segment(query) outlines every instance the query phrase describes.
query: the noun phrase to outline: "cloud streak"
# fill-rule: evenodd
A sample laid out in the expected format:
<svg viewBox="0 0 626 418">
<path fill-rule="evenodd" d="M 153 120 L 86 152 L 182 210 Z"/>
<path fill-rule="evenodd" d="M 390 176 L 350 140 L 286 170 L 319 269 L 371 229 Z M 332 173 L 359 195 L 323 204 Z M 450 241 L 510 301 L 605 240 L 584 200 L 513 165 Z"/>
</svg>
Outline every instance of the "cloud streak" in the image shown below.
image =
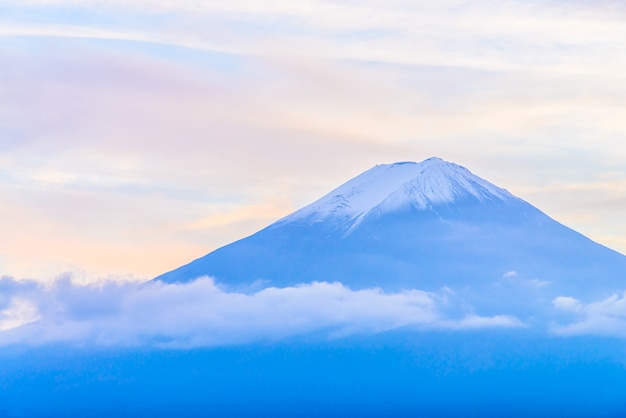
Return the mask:
<svg viewBox="0 0 626 418">
<path fill-rule="evenodd" d="M 253 55 L 279 52 L 301 55 L 303 50 L 316 55 L 342 59 L 373 60 L 394 63 L 457 66 L 494 69 L 547 68 L 571 72 L 605 71 L 598 65 L 589 65 L 587 58 L 571 47 L 581 48 L 590 53 L 618 52 L 622 46 L 617 40 L 625 33 L 618 16 L 625 14 L 623 7 L 591 7 L 585 2 L 570 2 L 567 8 L 554 6 L 549 2 L 504 2 L 495 7 L 490 1 L 475 2 L 470 8 L 461 1 L 451 0 L 432 3 L 366 1 L 366 2 L 310 1 L 296 3 L 269 1 L 254 2 L 234 1 L 226 3 L 189 1 L 171 2 L 154 1 L 30 2 L 4 2 L 19 8 L 42 10 L 54 15 L 55 9 L 71 8 L 82 11 L 82 27 L 69 20 L 64 26 L 50 25 L 52 33 L 32 26 L 16 27 L 6 33 L 60 36 L 81 36 L 101 38 L 139 40 L 198 48 L 212 48 Z M 132 32 L 123 20 L 112 18 L 106 25 L 99 15 L 117 16 L 121 13 L 142 19 L 142 32 Z M 603 65 L 624 65 L 619 58 L 612 58 Z M 63 21 L 63 13 L 59 12 L 58 20 Z"/>
<path fill-rule="evenodd" d="M 334 338 L 360 333 L 378 333 L 402 327 L 413 327 L 415 331 L 431 329 L 469 330 L 497 327 L 519 327 L 523 324 L 514 317 L 502 315 L 488 317 L 471 314 L 455 319 L 442 314 L 447 302 L 443 296 L 417 290 L 409 290 L 396 293 L 385 293 L 378 289 L 351 290 L 340 283 L 317 282 L 284 288 L 267 288 L 251 294 L 223 291 L 208 277 L 186 284 L 113 282 L 85 285 L 74 284 L 70 278 L 62 278 L 48 285 L 5 278 L 0 281 L 3 290 L 0 302 L 0 345 L 66 343 L 81 345 L 120 346 L 153 346 L 181 348 L 228 345 L 262 341 L 275 341 L 292 337 L 314 334 Z"/>
</svg>

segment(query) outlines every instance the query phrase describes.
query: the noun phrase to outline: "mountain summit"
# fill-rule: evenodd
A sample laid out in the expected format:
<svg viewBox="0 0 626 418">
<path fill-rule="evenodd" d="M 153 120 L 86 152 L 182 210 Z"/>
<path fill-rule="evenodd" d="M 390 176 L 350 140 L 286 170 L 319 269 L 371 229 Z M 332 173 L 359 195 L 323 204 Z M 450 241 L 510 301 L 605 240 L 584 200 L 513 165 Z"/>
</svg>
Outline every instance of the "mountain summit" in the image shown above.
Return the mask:
<svg viewBox="0 0 626 418">
<path fill-rule="evenodd" d="M 420 163 L 406 162 L 378 165 L 347 182 L 311 204 L 282 219 L 279 223 L 307 221 L 311 223 L 322 222 L 348 222 L 354 227 L 364 219 L 371 216 L 411 209 L 422 210 L 434 210 L 438 207 L 466 201 L 485 202 L 503 202 L 514 198 L 510 193 L 478 177 L 465 168 L 436 157 L 432 157 Z"/>
<path fill-rule="evenodd" d="M 376 166 L 340 186 L 318 200 L 248 237 L 218 249 L 190 263 L 156 278 L 168 282 L 183 282 L 207 275 L 215 278 L 219 284 L 228 288 L 249 289 L 270 286 L 287 286 L 314 281 L 339 281 L 355 289 L 377 287 L 384 290 L 419 289 L 434 291 L 445 289 L 464 289 L 477 294 L 508 291 L 515 300 L 520 292 L 544 292 L 547 301 L 551 295 L 564 294 L 575 296 L 605 296 L 613 290 L 626 287 L 626 257 L 601 245 L 562 225 L 525 201 L 473 174 L 463 167 L 434 157 L 419 163 L 405 162 Z"/>
</svg>

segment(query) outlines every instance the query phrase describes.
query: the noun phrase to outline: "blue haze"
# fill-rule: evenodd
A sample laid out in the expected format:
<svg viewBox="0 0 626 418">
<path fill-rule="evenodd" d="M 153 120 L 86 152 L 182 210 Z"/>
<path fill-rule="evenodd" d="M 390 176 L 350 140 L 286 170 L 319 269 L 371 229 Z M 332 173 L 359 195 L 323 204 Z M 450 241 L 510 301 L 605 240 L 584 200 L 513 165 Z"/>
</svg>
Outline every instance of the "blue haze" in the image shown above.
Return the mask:
<svg viewBox="0 0 626 418">
<path fill-rule="evenodd" d="M 579 417 L 592 416 L 622 416 L 626 413 L 624 353 L 625 345 L 619 340 L 590 338 L 552 339 L 520 332 L 436 333 L 396 332 L 373 337 L 344 339 L 332 342 L 295 341 L 278 344 L 195 350 L 90 350 L 62 347 L 4 350 L 0 358 L 4 366 L 0 372 L 0 409 L 5 417 L 154 416 L 208 417 L 213 416 L 321 417 L 326 416 L 434 416 L 500 417 L 549 416 Z"/>
</svg>

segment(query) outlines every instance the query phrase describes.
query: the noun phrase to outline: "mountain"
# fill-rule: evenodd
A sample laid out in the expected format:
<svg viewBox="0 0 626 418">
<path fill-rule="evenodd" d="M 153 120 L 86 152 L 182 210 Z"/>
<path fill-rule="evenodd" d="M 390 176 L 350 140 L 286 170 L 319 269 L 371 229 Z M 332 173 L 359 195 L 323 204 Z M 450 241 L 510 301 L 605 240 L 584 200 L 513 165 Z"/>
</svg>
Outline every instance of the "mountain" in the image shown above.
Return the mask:
<svg viewBox="0 0 626 418">
<path fill-rule="evenodd" d="M 378 287 L 387 291 L 416 288 L 431 291 L 449 289 L 454 292 L 461 290 L 478 298 L 486 292 L 498 292 L 522 303 L 517 296 L 522 290 L 528 294 L 542 292 L 548 297 L 563 294 L 580 297 L 600 297 L 626 287 L 626 257 L 591 240 L 554 220 L 527 202 L 475 175 L 465 168 L 438 158 L 431 158 L 419 163 L 406 162 L 378 165 L 347 182 L 316 201 L 250 236 L 218 249 L 192 262 L 155 278 L 167 282 L 186 282 L 205 275 L 212 276 L 224 287 L 234 289 L 251 289 L 270 286 L 279 287 L 314 281 L 339 281 L 355 289 Z"/>
<path fill-rule="evenodd" d="M 72 285 L 68 279 L 52 285 L 60 290 L 50 293 L 50 286 L 0 279 L 0 320 L 35 310 L 42 318 L 17 328 L 0 330 L 0 417 L 201 417 L 382 417 L 397 416 L 458 417 L 626 417 L 626 347 L 623 297 L 599 299 L 626 288 L 626 258 L 563 226 L 529 204 L 459 166 L 434 158 L 418 163 L 401 163 L 375 166 L 312 204 L 243 239 L 157 278 L 174 283 L 188 282 L 202 275 L 214 276 L 221 287 L 251 293 L 263 286 L 286 286 L 314 280 L 340 281 L 354 289 L 378 287 L 384 290 L 419 289 L 432 291 L 427 298 L 412 298 L 419 312 L 425 302 L 442 327 L 391 322 L 379 329 L 376 313 L 386 310 L 406 312 L 406 304 L 375 306 L 374 292 L 337 292 L 328 306 L 309 289 L 267 290 L 261 311 L 255 295 L 228 294 L 204 281 L 185 286 Z M 552 302 L 559 295 L 579 297 L 582 302 L 560 299 L 575 309 L 563 315 Z M 356 305 L 366 315 L 354 322 L 347 313 Z M 583 333 L 554 334 L 554 324 Z M 382 295 L 393 301 L 404 298 L 402 292 Z M 315 308 L 294 311 L 283 308 L 300 304 Z M 239 324 L 243 324 L 256 339 L 249 341 Z M 504 324 L 495 320 L 513 317 L 518 320 Z M 284 328 L 297 330 L 297 334 L 280 334 Z M 12 335 L 28 336 L 19 343 Z M 64 340 L 74 334 L 79 340 Z"/>
</svg>

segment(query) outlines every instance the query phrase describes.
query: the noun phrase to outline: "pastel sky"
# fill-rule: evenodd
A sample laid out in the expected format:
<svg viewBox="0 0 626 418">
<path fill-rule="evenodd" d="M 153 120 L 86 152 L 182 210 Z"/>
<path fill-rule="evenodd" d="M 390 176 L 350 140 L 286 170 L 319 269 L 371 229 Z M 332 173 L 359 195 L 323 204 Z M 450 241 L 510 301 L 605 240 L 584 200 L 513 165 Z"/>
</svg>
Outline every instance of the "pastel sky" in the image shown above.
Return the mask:
<svg viewBox="0 0 626 418">
<path fill-rule="evenodd" d="M 537 206 L 552 217 L 603 244 L 626 254 L 626 51 L 626 7 L 622 1 L 461 0 L 420 1 L 396 0 L 203 1 L 195 0 L 0 0 L 0 275 L 47 280 L 67 270 L 88 279 L 109 276 L 148 279 L 249 234 L 304 205 L 375 164 L 410 160 L 419 161 L 434 155 L 455 162 Z"/>
</svg>

